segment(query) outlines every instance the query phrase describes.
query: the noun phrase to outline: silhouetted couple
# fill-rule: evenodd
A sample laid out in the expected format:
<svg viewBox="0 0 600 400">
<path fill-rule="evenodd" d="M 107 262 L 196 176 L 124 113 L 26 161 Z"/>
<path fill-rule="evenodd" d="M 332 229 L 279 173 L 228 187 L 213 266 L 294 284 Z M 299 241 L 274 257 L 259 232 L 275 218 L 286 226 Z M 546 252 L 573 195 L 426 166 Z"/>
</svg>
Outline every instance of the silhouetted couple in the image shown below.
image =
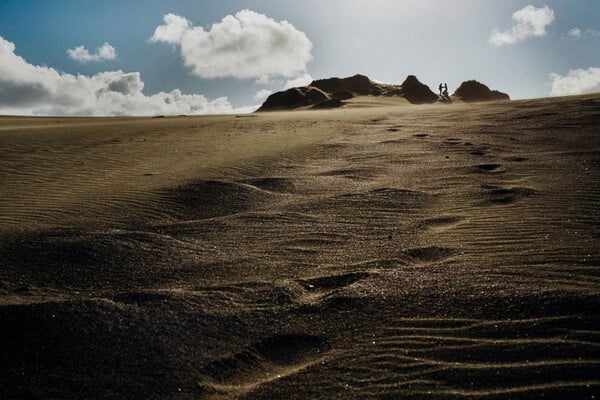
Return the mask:
<svg viewBox="0 0 600 400">
<path fill-rule="evenodd" d="M 439 94 L 442 99 L 450 100 L 449 99 L 448 88 L 447 83 L 440 83 L 439 86 Z"/>
</svg>

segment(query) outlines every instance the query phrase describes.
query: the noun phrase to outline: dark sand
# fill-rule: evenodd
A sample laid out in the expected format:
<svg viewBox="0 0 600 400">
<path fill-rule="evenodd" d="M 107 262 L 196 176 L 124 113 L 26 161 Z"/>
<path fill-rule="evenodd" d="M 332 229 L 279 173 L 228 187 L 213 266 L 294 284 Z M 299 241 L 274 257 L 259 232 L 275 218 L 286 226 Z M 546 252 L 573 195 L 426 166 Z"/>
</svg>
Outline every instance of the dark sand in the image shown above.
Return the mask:
<svg viewBox="0 0 600 400">
<path fill-rule="evenodd" d="M 591 399 L 600 396 L 600 95 L 467 105 L 411 106 L 394 99 L 356 98 L 345 109 L 218 117 L 188 117 L 152 119 L 0 118 L 0 399 L 312 399 L 316 398 L 395 399 Z"/>
</svg>

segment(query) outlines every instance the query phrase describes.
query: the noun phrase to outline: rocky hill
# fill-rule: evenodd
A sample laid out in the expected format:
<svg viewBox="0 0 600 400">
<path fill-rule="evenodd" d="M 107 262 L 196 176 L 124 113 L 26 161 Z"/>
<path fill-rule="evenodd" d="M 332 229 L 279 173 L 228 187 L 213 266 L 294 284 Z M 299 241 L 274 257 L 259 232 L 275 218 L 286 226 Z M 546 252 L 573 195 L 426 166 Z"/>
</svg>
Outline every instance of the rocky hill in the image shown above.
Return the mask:
<svg viewBox="0 0 600 400">
<path fill-rule="evenodd" d="M 434 103 L 440 100 L 439 96 L 430 90 L 428 86 L 422 83 L 413 75 L 409 75 L 401 85 L 386 84 L 374 82 L 364 75 L 357 74 L 353 76 L 344 78 L 332 78 L 315 80 L 307 86 L 293 88 L 270 95 L 258 111 L 271 111 L 316 108 L 333 108 L 342 106 L 345 100 L 358 96 L 396 96 L 401 97 L 413 104 L 425 104 Z M 476 81 L 465 81 L 453 95 L 454 99 L 468 102 L 473 101 L 500 100 L 510 98 L 506 94 L 491 90 L 486 86 Z"/>
<path fill-rule="evenodd" d="M 475 80 L 470 80 L 462 83 L 455 91 L 452 96 L 453 99 L 459 100 L 467 102 L 493 101 L 498 100 L 510 100 L 509 94 L 504 93 L 496 90 L 492 90 L 487 86 Z"/>
<path fill-rule="evenodd" d="M 398 96 L 403 97 L 410 102 L 415 104 L 430 103 L 437 101 L 438 97 L 425 85 L 418 81 L 416 77 L 411 75 L 400 85 L 383 84 L 371 81 L 367 76 L 358 74 L 347 78 L 332 78 L 315 80 L 307 86 L 294 88 L 272 94 L 257 111 L 287 110 L 301 108 L 331 108 L 343 105 L 343 101 L 358 96 Z"/>
</svg>

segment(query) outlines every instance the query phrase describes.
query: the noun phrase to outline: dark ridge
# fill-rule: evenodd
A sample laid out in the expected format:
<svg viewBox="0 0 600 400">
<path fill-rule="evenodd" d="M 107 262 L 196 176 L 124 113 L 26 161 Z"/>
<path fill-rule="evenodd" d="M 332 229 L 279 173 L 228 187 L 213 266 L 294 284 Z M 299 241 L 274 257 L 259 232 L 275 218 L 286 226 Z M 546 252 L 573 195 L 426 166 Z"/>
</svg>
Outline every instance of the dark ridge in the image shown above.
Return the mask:
<svg viewBox="0 0 600 400">
<path fill-rule="evenodd" d="M 492 90 L 487 86 L 475 80 L 470 80 L 464 82 L 457 88 L 452 97 L 465 102 L 496 101 L 494 100 L 510 100 L 510 97 L 506 94 L 496 90 Z"/>
</svg>

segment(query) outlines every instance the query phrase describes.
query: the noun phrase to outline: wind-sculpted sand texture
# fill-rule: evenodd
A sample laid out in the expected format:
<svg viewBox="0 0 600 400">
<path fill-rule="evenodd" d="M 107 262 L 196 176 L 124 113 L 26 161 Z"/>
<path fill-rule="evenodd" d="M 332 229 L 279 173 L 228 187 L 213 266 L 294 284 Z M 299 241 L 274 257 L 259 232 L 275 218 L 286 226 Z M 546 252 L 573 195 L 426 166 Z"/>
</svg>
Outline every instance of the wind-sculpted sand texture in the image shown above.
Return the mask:
<svg viewBox="0 0 600 400">
<path fill-rule="evenodd" d="M 600 395 L 600 131 L 600 95 L 479 104 L 413 106 L 387 99 L 355 98 L 344 109 L 242 116 L 144 119 L 42 119 L 0 118 L 0 327 L 0 399 L 42 398 L 215 399 L 315 398 L 498 399 L 510 398 L 591 399 Z"/>
</svg>

